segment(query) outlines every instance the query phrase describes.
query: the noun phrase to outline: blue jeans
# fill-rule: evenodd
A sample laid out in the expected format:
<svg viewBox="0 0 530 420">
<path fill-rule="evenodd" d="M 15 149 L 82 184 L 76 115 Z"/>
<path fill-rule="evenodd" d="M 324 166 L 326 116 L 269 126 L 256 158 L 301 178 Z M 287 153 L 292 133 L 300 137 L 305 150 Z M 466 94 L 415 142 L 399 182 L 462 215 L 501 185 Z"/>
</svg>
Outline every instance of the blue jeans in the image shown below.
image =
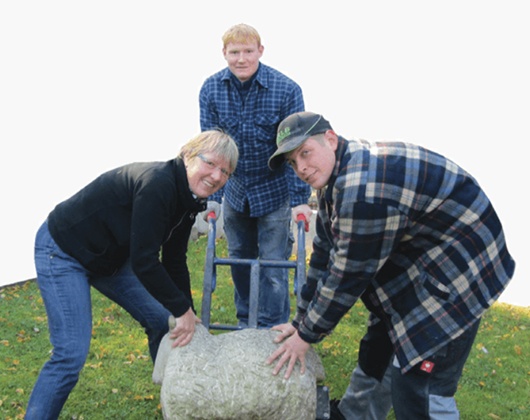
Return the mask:
<svg viewBox="0 0 530 420">
<path fill-rule="evenodd" d="M 291 209 L 288 202 L 275 211 L 260 217 L 250 217 L 247 212 L 241 213 L 236 211 L 224 200 L 223 211 L 224 231 L 227 239 L 229 256 L 237 259 L 287 260 L 291 255 L 294 239 L 291 229 Z M 288 322 L 290 315 L 290 307 L 288 273 L 288 268 L 272 268 L 261 268 L 259 286 L 258 327 L 266 328 L 283 323 Z M 239 321 L 239 325 L 244 327 L 248 324 L 250 283 L 250 266 L 231 265 L 231 272 L 235 288 L 234 297 L 237 317 Z"/>
<path fill-rule="evenodd" d="M 47 313 L 50 338 L 53 349 L 50 359 L 44 364 L 31 394 L 26 411 L 26 419 L 56 419 L 78 379 L 87 357 L 91 340 L 92 322 L 91 294 L 90 287 L 94 287 L 129 312 L 143 327 L 148 337 L 150 355 L 154 362 L 160 341 L 168 330 L 168 319 L 170 312 L 151 296 L 133 273 L 128 262 L 117 273 L 110 277 L 96 277 L 86 270 L 79 262 L 63 252 L 57 245 L 48 231 L 47 223 L 43 223 L 37 234 L 35 245 L 35 260 L 38 284 Z"/>
</svg>

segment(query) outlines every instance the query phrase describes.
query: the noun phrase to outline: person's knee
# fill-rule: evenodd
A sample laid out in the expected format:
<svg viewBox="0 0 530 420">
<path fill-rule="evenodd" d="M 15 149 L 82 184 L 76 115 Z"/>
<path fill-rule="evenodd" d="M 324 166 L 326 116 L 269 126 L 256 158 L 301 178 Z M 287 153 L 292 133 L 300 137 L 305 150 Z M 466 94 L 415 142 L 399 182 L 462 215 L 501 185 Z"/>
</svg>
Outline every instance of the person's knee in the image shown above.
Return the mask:
<svg viewBox="0 0 530 420">
<path fill-rule="evenodd" d="M 436 395 L 429 395 L 429 412 L 430 418 L 437 419 L 444 419 L 448 420 L 455 419 L 455 420 L 459 419 L 459 412 L 457 408 L 455 399 L 453 397 L 449 397 Z"/>
<path fill-rule="evenodd" d="M 88 346 L 80 346 L 75 343 L 71 343 L 71 345 L 65 345 L 54 348 L 50 361 L 53 364 L 60 364 L 66 371 L 73 372 L 80 372 L 86 361 L 88 354 Z"/>
</svg>

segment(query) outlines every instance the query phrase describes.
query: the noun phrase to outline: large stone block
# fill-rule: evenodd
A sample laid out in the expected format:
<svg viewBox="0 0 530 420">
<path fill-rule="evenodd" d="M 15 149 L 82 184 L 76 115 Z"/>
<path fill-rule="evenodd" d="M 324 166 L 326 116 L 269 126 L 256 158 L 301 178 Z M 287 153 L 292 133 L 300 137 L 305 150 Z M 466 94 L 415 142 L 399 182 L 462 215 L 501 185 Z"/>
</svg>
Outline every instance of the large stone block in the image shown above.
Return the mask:
<svg viewBox="0 0 530 420">
<path fill-rule="evenodd" d="M 288 381 L 283 378 L 284 370 L 276 376 L 272 376 L 272 365 L 266 365 L 265 360 L 279 345 L 272 342 L 279 333 L 277 331 L 258 329 L 246 329 L 215 334 L 211 334 L 203 325 L 198 325 L 192 341 L 186 347 L 172 348 L 167 334 L 162 341 L 153 372 L 153 381 L 162 385 L 160 398 L 164 419 L 168 420 L 193 419 L 239 419 L 243 420 L 273 419 L 292 420 L 315 419 L 317 400 L 317 384 L 324 379 L 324 369 L 318 355 L 311 348 L 307 355 L 305 374 L 301 375 L 298 364 Z"/>
</svg>

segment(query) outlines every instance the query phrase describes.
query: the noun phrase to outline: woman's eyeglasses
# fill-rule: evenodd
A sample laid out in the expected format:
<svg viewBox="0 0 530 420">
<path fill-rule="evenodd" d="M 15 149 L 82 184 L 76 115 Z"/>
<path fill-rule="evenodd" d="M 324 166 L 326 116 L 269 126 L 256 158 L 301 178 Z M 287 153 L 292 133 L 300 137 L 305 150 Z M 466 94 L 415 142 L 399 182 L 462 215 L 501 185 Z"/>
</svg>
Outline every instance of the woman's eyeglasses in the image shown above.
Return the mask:
<svg viewBox="0 0 530 420">
<path fill-rule="evenodd" d="M 231 177 L 231 175 L 227 170 L 222 168 L 218 166 L 213 162 L 207 159 L 204 155 L 198 153 L 197 157 L 203 162 L 211 169 L 213 170 L 217 168 L 218 169 L 219 169 L 221 173 L 224 177 L 229 178 Z"/>
</svg>

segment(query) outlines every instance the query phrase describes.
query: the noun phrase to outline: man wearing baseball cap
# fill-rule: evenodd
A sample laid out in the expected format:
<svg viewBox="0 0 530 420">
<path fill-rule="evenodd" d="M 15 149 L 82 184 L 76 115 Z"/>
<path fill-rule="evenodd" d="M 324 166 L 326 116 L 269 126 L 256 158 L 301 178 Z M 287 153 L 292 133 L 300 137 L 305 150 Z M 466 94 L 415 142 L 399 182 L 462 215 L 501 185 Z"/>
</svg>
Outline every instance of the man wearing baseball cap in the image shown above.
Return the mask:
<svg viewBox="0 0 530 420">
<path fill-rule="evenodd" d="M 368 329 L 360 344 L 358 364 L 343 398 L 332 407 L 333 418 L 385 418 L 392 405 L 397 419 L 440 418 L 459 418 L 454 395 L 483 314 L 498 298 L 513 276 L 515 263 L 508 251 L 501 223 L 489 200 L 475 179 L 452 161 L 420 146 L 399 142 L 368 142 L 364 140 L 347 140 L 337 134 L 321 114 L 302 112 L 290 115 L 280 123 L 277 135 L 277 150 L 268 161 L 272 170 L 287 162 L 301 179 L 317 190 L 319 206 L 316 223 L 316 231 L 307 277 L 293 322 L 272 327 L 282 332 L 275 340 L 282 345 L 266 360 L 270 364 L 277 360 L 273 370 L 275 376 L 285 364 L 285 378 L 289 377 L 297 360 L 305 370 L 305 355 L 311 344 L 323 340 L 360 298 L 371 313 Z M 391 378 L 391 394 L 385 400 L 384 385 Z"/>
</svg>

